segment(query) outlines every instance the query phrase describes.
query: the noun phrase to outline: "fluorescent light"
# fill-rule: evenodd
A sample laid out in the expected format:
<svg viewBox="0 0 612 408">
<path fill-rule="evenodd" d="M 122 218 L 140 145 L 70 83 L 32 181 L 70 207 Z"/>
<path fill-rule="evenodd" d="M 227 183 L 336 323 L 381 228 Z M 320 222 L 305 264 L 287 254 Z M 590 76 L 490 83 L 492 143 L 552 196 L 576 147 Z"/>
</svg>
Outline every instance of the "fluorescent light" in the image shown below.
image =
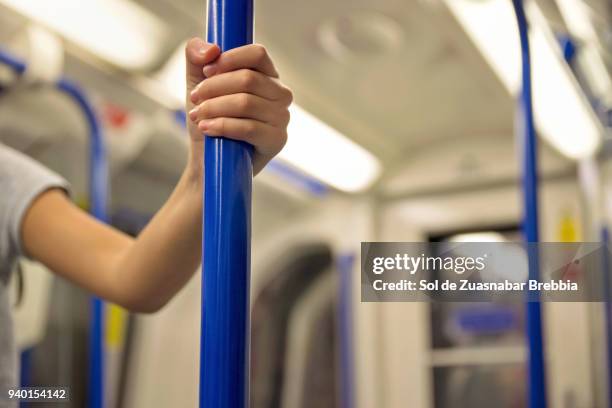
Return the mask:
<svg viewBox="0 0 612 408">
<path fill-rule="evenodd" d="M 576 159 L 585 158 L 593 155 L 600 148 L 602 131 L 589 103 L 579 89 L 569 68 L 560 55 L 560 51 L 551 33 L 535 27 L 542 27 L 543 17 L 537 22 L 536 12 L 531 14 L 534 25 L 530 39 L 534 51 L 532 68 L 533 76 L 533 99 L 535 119 L 542 136 L 567 156 Z"/>
<path fill-rule="evenodd" d="M 510 0 L 488 0 L 480 1 L 458 0 L 446 0 L 447 6 L 461 24 L 465 31 L 481 52 L 483 56 L 511 94 L 516 94 L 520 84 L 520 54 L 518 33 Z"/>
<path fill-rule="evenodd" d="M 290 107 L 291 119 L 288 130 L 289 136 L 287 144 L 278 156 L 282 160 L 287 162 L 298 169 L 334 187 L 347 192 L 358 192 L 366 189 L 377 179 L 381 171 L 381 164 L 375 156 L 311 114 L 294 104 Z"/>
<path fill-rule="evenodd" d="M 585 4 L 582 0 L 555 0 L 571 35 L 581 41 L 579 45 L 577 59 L 595 96 L 602 99 L 608 98 L 612 89 L 612 82 L 602 57 L 598 50 L 599 40 Z"/>
<path fill-rule="evenodd" d="M 579 49 L 578 56 L 578 64 L 585 76 L 595 97 L 598 98 L 604 102 L 604 104 L 609 103 L 610 97 L 612 97 L 612 82 L 604 61 L 596 46 L 589 44 L 585 44 Z"/>
<path fill-rule="evenodd" d="M 166 32 L 162 21 L 145 9 L 133 2 L 128 0 L 0 0 L 0 4 L 6 5 L 21 14 L 51 28 L 72 42 L 116 65 L 126 69 L 135 69 L 144 67 L 154 62 L 160 51 L 159 44 L 163 42 Z"/>
<path fill-rule="evenodd" d="M 594 29 L 583 0 L 556 0 L 557 5 L 561 14 L 573 36 L 578 38 L 583 41 L 588 42 L 597 41 L 597 35 Z"/>
<path fill-rule="evenodd" d="M 485 231 L 486 232 L 465 233 L 454 235 L 449 238 L 449 242 L 460 243 L 464 243 L 477 242 L 475 243 L 484 242 L 505 242 L 507 241 L 503 235 L 498 232 L 490 231 L 491 232 Z"/>
<path fill-rule="evenodd" d="M 566 156 L 575 159 L 591 156 L 596 152 L 601 143 L 602 129 L 587 100 L 580 90 L 561 54 L 550 30 L 537 6 L 532 1 L 528 10 L 528 17 L 530 21 L 530 40 L 532 55 L 533 100 L 535 121 L 541 136 Z M 520 65 L 521 57 L 518 31 L 514 13 L 510 0 L 485 0 L 481 1 L 459 0 L 445 0 L 448 7 L 463 27 L 510 93 L 516 96 L 520 90 Z"/>
</svg>

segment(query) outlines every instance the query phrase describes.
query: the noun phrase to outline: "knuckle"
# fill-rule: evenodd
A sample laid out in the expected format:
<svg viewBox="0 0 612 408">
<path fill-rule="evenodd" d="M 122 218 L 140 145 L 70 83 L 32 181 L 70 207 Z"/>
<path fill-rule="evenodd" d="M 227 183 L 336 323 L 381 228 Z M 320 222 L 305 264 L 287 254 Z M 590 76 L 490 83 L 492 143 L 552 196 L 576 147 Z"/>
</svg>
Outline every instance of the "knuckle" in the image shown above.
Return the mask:
<svg viewBox="0 0 612 408">
<path fill-rule="evenodd" d="M 261 44 L 254 44 L 253 47 L 257 60 L 261 62 L 267 58 L 268 54 L 266 47 Z"/>
<path fill-rule="evenodd" d="M 294 98 L 293 92 L 289 88 L 285 87 L 284 90 L 285 96 L 285 100 L 289 106 L 292 102 L 293 102 Z"/>
<path fill-rule="evenodd" d="M 252 90 L 255 86 L 257 81 L 257 77 L 253 71 L 249 70 L 244 70 L 241 74 L 241 76 L 240 81 L 243 89 L 248 90 Z"/>
<path fill-rule="evenodd" d="M 290 111 L 289 113 L 288 109 L 285 109 L 283 110 L 282 110 L 279 116 L 280 120 L 282 126 L 286 126 L 289 124 L 290 120 Z"/>
</svg>

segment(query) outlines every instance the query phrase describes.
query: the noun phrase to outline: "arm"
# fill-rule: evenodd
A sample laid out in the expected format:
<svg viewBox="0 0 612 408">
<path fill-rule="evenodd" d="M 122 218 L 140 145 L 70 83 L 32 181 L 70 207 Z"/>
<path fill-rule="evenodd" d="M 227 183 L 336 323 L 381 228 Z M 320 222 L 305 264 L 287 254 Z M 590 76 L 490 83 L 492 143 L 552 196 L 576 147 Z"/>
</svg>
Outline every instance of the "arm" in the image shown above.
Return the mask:
<svg viewBox="0 0 612 408">
<path fill-rule="evenodd" d="M 258 172 L 283 146 L 286 140 L 287 108 L 291 100 L 291 92 L 279 83 L 273 64 L 264 49 L 257 45 L 242 47 L 220 55 L 219 49 L 198 39 L 192 39 L 186 48 L 187 66 L 187 105 L 190 111 L 189 131 L 191 139 L 191 148 L 187 166 L 172 195 L 139 236 L 134 239 L 97 221 L 71 203 L 60 190 L 51 190 L 39 196 L 27 211 L 22 224 L 22 236 L 24 247 L 28 255 L 44 263 L 53 271 L 101 297 L 138 312 L 153 312 L 165 305 L 185 284 L 197 269 L 201 259 L 202 184 L 204 131 L 211 136 L 223 136 L 249 142 L 255 146 L 254 171 Z M 203 81 L 205 71 L 209 79 Z"/>
</svg>

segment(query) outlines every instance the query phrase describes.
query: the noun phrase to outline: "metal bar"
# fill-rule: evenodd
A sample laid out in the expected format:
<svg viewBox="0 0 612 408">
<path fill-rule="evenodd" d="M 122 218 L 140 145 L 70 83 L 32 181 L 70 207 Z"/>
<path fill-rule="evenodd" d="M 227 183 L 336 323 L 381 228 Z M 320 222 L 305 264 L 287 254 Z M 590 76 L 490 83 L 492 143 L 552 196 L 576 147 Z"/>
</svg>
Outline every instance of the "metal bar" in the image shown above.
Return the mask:
<svg viewBox="0 0 612 408">
<path fill-rule="evenodd" d="M 582 161 L 579 165 L 579 181 L 586 200 L 595 203 L 596 210 L 592 211 L 590 223 L 597 233 L 602 245 L 602 273 L 604 316 L 605 320 L 604 329 L 607 357 L 607 407 L 612 407 L 612 311 L 610 307 L 611 296 L 610 277 L 610 262 L 608 250 L 609 242 L 609 231 L 603 209 L 604 199 L 598 160 L 592 157 Z M 574 74 L 580 86 L 597 112 L 596 99 L 583 75 L 577 67 L 576 62 L 577 47 L 569 35 L 561 37 L 564 59 Z"/>
<path fill-rule="evenodd" d="M 16 58 L 9 54 L 4 51 L 0 51 L 0 64 L 6 65 L 13 70 L 17 74 L 22 76 L 25 72 L 27 67 L 25 63 Z"/>
<path fill-rule="evenodd" d="M 202 297 L 199 407 L 211 408 L 247 408 L 249 401 L 249 341 L 250 321 L 249 317 L 251 205 L 252 175 L 252 147 L 248 144 L 221 138 L 205 138 L 203 236 Z M 253 0 L 208 0 L 208 41 L 219 45 L 223 52 L 253 42 Z"/>
<path fill-rule="evenodd" d="M 610 301 L 612 297 L 611 290 L 609 249 L 610 239 L 610 233 L 604 218 L 601 222 L 602 226 L 601 227 L 600 236 L 603 248 L 602 271 L 604 298 L 605 332 L 606 342 L 608 378 L 607 385 L 608 389 L 607 396 L 608 396 L 607 407 L 612 406 L 612 312 L 610 304 Z"/>
<path fill-rule="evenodd" d="M 520 38 L 522 61 L 522 89 L 519 109 L 521 115 L 517 115 L 518 129 L 522 131 L 523 139 L 522 150 L 523 170 L 522 178 L 523 184 L 523 201 L 524 209 L 523 232 L 528 252 L 529 268 L 529 279 L 539 279 L 539 256 L 537 246 L 533 244 L 539 242 L 538 193 L 537 160 L 537 141 L 534 122 L 532 99 L 530 50 L 529 44 L 528 25 L 522 0 L 512 0 L 517 20 Z M 546 408 L 547 402 L 542 327 L 541 306 L 538 293 L 535 300 L 526 303 L 526 331 L 528 346 L 528 407 L 533 408 Z"/>
<path fill-rule="evenodd" d="M 354 326 L 353 303 L 353 279 L 352 275 L 355 261 L 355 255 L 351 253 L 340 256 L 337 262 L 337 267 L 340 273 L 338 314 L 340 343 L 340 375 L 341 393 L 340 408 L 355 408 L 355 384 L 354 375 L 355 371 L 354 364 Z"/>
<path fill-rule="evenodd" d="M 100 125 L 94 110 L 79 87 L 75 84 L 62 78 L 57 84 L 57 88 L 72 97 L 82 110 L 85 115 L 90 130 L 89 150 L 90 154 L 89 167 L 89 185 L 90 213 L 97 219 L 103 222 L 107 222 L 108 184 L 108 164 L 106 158 L 106 151 Z M 104 328 L 105 312 L 104 301 L 96 297 L 91 298 L 91 312 L 89 346 L 88 404 L 89 408 L 104 408 L 105 372 Z"/>
</svg>

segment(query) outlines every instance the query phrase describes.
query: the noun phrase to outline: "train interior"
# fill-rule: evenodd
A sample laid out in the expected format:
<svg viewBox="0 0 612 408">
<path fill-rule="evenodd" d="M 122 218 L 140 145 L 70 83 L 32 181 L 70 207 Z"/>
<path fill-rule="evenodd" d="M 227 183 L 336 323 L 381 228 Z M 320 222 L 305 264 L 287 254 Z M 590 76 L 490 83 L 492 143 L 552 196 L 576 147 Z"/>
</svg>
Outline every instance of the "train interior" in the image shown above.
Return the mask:
<svg viewBox="0 0 612 408">
<path fill-rule="evenodd" d="M 519 68 L 518 39 L 510 0 L 356 0 L 256 1 L 255 39 L 266 46 L 295 97 L 287 147 L 253 181 L 251 301 L 251 408 L 303 408 L 350 407 L 373 408 L 526 407 L 527 380 L 524 305 L 429 302 L 361 302 L 360 242 L 379 241 L 421 242 L 458 240 L 520 242 L 523 214 L 516 118 Z M 148 0 L 76 1 L 0 0 L 0 51 L 27 65 L 23 73 L 0 62 L 0 142 L 31 156 L 69 180 L 72 200 L 89 209 L 91 120 L 76 99 L 56 85 L 63 77 L 80 87 L 98 118 L 110 168 L 108 224 L 136 237 L 170 194 L 186 164 L 189 141 L 185 128 L 183 50 L 186 39 L 205 33 L 206 3 L 200 0 Z M 553 61 L 544 61 L 534 40 L 534 64 L 546 67 L 543 75 L 534 67 L 535 105 L 541 107 L 539 156 L 541 241 L 599 241 L 596 225 L 612 216 L 611 106 L 612 102 L 612 5 L 605 0 L 530 0 L 526 5 L 533 28 L 554 51 Z M 106 408 L 194 407 L 198 400 L 200 325 L 200 270 L 174 300 L 156 315 L 137 315 L 107 303 L 105 320 Z M 32 260 L 21 260 L 22 280 L 14 280 L 14 316 L 21 361 L 21 385 L 68 385 L 72 392 L 69 407 L 86 407 L 91 296 Z M 604 303 L 544 303 L 547 392 L 551 407 L 606 407 L 609 403 Z M 579 110 L 598 131 L 594 139 L 575 133 L 572 123 Z M 585 151 L 594 152 L 595 160 L 584 160 Z"/>
</svg>

